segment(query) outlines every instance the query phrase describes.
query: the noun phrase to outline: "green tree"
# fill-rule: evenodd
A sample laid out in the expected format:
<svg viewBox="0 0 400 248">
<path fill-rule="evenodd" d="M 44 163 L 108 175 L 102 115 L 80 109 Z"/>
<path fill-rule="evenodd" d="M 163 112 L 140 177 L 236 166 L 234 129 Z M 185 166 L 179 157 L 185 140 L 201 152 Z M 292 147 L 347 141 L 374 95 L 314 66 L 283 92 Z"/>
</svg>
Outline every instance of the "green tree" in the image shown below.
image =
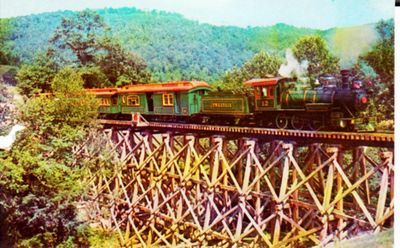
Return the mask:
<svg viewBox="0 0 400 248">
<path fill-rule="evenodd" d="M 119 41 L 109 35 L 109 29 L 102 18 L 97 13 L 90 11 L 83 11 L 76 14 L 69 18 L 63 18 L 61 24 L 56 30 L 50 41 L 55 49 L 54 57 L 67 57 L 72 54 L 78 59 L 73 64 L 82 68 L 83 78 L 85 82 L 85 87 L 102 87 L 106 86 L 148 82 L 151 78 L 150 73 L 146 70 L 147 66 L 144 60 L 137 55 L 123 48 Z M 72 63 L 64 62 L 67 65 Z M 63 60 L 68 61 L 68 58 Z"/>
<path fill-rule="evenodd" d="M 236 67 L 226 72 L 222 78 L 221 82 L 214 85 L 224 90 L 239 91 L 243 91 L 244 89 L 242 83 L 248 80 L 256 78 L 262 78 L 274 76 L 278 74 L 279 67 L 282 62 L 281 58 L 275 55 L 270 54 L 262 51 L 253 56 L 252 58 L 243 64 L 240 68 Z"/>
<path fill-rule="evenodd" d="M 377 113 L 381 113 L 386 118 L 394 119 L 394 20 L 392 19 L 385 21 L 381 21 L 375 26 L 379 37 L 377 44 L 368 52 L 360 57 L 361 64 L 364 61 L 373 68 L 375 72 L 379 75 L 377 100 L 376 104 L 377 108 Z"/>
<path fill-rule="evenodd" d="M 102 43 L 102 47 L 107 52 L 101 53 L 96 57 L 96 62 L 101 70 L 107 77 L 109 82 L 113 84 L 118 86 L 126 84 L 145 83 L 150 82 L 151 76 L 147 69 L 146 70 L 147 66 L 144 60 L 135 54 L 123 48 L 119 42 L 112 41 L 108 39 L 104 39 Z"/>
<path fill-rule="evenodd" d="M 10 64 L 14 65 L 18 63 L 18 59 L 15 55 L 13 51 L 13 45 L 10 39 L 11 37 L 13 25 L 10 19 L 0 19 L 0 64 Z"/>
<path fill-rule="evenodd" d="M 22 94 L 26 96 L 31 96 L 36 93 L 49 92 L 51 91 L 51 83 L 57 71 L 58 66 L 56 64 L 47 54 L 41 53 L 36 57 L 35 61 L 30 64 L 23 64 L 17 73 L 16 78 L 17 82 L 17 86 Z"/>
<path fill-rule="evenodd" d="M 333 55 L 328 49 L 325 41 L 320 36 L 316 35 L 312 35 L 310 36 L 306 36 L 298 40 L 294 45 L 292 49 L 295 56 L 300 62 L 304 60 L 308 60 L 308 77 L 310 77 L 311 81 L 314 81 L 319 75 L 327 73 L 336 73 L 339 69 L 339 59 Z"/>
<path fill-rule="evenodd" d="M 76 205 L 85 188 L 85 181 L 89 171 L 107 166 L 107 162 L 96 157 L 89 159 L 74 153 L 73 147 L 84 143 L 88 134 L 96 128 L 97 104 L 94 96 L 85 94 L 82 86 L 83 82 L 79 72 L 70 68 L 65 68 L 56 74 L 51 84 L 54 94 L 49 97 L 43 96 L 30 98 L 21 109 L 21 120 L 26 125 L 26 129 L 18 138 L 11 152 L 0 155 L 0 209 L 2 216 L 1 225 L 7 229 L 6 231 L 10 240 L 10 245 L 26 247 L 40 247 L 47 246 L 54 247 L 61 243 L 83 245 L 78 237 L 81 224 L 77 217 Z M 104 147 L 103 143 L 96 147 Z"/>
<path fill-rule="evenodd" d="M 83 66 L 93 62 L 97 53 L 101 49 L 101 45 L 99 42 L 100 37 L 106 35 L 108 28 L 103 19 L 99 15 L 94 12 L 86 9 L 85 11 L 79 12 L 70 18 L 66 17 L 63 18 L 59 27 L 55 31 L 49 42 L 61 50 L 70 50 L 76 57 Z"/>
<path fill-rule="evenodd" d="M 108 80 L 107 76 L 98 65 L 89 65 L 79 68 L 79 70 L 82 78 L 84 82 L 84 88 L 96 88 L 107 87 L 112 86 L 111 82 Z"/>
</svg>

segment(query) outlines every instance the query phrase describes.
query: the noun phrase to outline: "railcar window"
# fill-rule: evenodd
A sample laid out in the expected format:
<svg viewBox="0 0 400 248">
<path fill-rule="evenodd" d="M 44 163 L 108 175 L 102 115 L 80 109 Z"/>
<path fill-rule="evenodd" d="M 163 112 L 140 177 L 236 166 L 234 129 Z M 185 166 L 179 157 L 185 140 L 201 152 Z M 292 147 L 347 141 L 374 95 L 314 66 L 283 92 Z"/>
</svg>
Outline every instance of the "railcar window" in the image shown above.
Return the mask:
<svg viewBox="0 0 400 248">
<path fill-rule="evenodd" d="M 99 99 L 99 104 L 102 106 L 110 106 L 111 104 L 111 99 L 109 98 L 103 98 Z"/>
<path fill-rule="evenodd" d="M 268 98 L 274 98 L 274 87 L 268 87 Z"/>
<path fill-rule="evenodd" d="M 127 97 L 127 105 L 130 106 L 139 106 L 140 104 L 140 100 L 139 96 L 135 95 L 131 95 Z"/>
<path fill-rule="evenodd" d="M 113 105 L 117 105 L 118 103 L 117 99 L 118 101 L 117 97 L 112 97 L 111 100 L 111 104 Z"/>
<path fill-rule="evenodd" d="M 268 88 L 264 87 L 262 89 L 262 97 L 267 97 L 267 89 Z"/>
<path fill-rule="evenodd" d="M 174 105 L 173 98 L 173 94 L 171 94 L 165 93 L 167 94 L 163 94 L 162 98 L 163 102 L 163 106 L 172 106 Z"/>
</svg>

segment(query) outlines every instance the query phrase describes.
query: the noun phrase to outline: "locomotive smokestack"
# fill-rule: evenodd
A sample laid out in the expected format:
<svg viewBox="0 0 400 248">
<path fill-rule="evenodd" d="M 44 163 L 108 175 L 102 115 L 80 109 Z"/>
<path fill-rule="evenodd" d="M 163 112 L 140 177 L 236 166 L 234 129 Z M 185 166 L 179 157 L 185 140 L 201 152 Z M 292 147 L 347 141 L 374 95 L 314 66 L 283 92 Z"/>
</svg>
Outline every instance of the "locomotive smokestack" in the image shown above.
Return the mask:
<svg viewBox="0 0 400 248">
<path fill-rule="evenodd" d="M 351 81 L 351 71 L 347 69 L 343 69 L 345 70 L 341 70 L 340 73 L 342 77 L 342 88 L 345 89 L 350 87 Z"/>
</svg>

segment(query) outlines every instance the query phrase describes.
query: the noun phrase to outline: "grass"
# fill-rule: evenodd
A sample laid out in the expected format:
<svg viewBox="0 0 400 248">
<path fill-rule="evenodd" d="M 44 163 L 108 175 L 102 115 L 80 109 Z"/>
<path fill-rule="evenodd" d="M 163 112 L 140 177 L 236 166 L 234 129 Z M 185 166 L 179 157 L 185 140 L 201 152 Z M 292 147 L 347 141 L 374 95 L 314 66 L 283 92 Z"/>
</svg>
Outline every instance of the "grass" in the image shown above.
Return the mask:
<svg viewBox="0 0 400 248">
<path fill-rule="evenodd" d="M 393 247 L 394 233 L 393 228 L 390 229 L 376 234 L 364 234 L 353 238 L 348 240 L 341 241 L 337 241 L 326 246 L 328 248 L 360 248 L 358 247 L 365 248 L 391 248 Z"/>
</svg>

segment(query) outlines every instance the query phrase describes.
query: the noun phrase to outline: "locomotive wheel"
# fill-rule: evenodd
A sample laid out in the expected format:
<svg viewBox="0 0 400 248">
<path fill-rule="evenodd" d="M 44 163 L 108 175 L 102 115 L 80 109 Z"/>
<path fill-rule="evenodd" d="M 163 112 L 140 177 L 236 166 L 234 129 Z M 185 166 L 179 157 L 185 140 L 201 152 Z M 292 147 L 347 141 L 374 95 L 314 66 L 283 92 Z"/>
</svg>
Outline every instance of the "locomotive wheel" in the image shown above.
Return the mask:
<svg viewBox="0 0 400 248">
<path fill-rule="evenodd" d="M 296 115 L 293 115 L 291 118 L 291 125 L 293 129 L 298 130 L 302 130 L 304 128 L 305 124 L 305 120 L 302 118 Z"/>
<path fill-rule="evenodd" d="M 277 127 L 277 128 L 282 129 L 286 129 L 288 125 L 288 121 L 287 117 L 283 114 L 279 114 L 276 116 L 275 123 Z"/>
</svg>

